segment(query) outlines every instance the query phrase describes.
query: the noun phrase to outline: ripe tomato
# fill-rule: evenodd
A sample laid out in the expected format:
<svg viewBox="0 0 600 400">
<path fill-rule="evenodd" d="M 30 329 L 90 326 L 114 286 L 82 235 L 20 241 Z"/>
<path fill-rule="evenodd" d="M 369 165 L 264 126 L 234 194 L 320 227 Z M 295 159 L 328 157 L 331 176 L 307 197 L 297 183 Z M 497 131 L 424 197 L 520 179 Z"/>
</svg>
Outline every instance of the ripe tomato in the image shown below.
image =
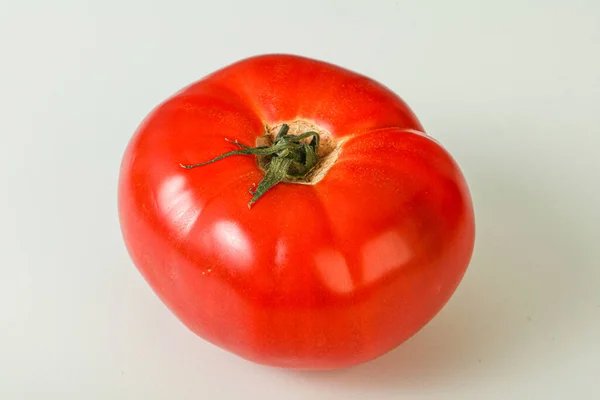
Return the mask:
<svg viewBox="0 0 600 400">
<path fill-rule="evenodd" d="M 469 191 L 459 167 L 448 152 L 427 134 L 409 107 L 387 88 L 369 78 L 328 63 L 291 55 L 263 55 L 236 62 L 186 87 L 155 108 L 136 131 L 125 152 L 120 171 L 118 205 L 123 237 L 132 260 L 159 297 L 187 327 L 204 339 L 251 361 L 274 366 L 302 369 L 332 369 L 355 365 L 383 355 L 413 335 L 438 313 L 456 289 L 470 261 L 474 243 L 474 217 Z M 240 152 L 200 166 L 192 166 L 232 151 Z"/>
</svg>

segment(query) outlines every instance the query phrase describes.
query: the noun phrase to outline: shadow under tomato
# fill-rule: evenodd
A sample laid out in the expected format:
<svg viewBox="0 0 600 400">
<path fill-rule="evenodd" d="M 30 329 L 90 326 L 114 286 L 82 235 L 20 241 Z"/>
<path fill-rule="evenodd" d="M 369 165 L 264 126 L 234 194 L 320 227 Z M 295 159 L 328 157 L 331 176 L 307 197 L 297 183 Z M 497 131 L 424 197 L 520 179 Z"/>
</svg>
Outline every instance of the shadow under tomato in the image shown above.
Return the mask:
<svg viewBox="0 0 600 400">
<path fill-rule="evenodd" d="M 550 178 L 544 183 L 518 171 L 508 171 L 502 166 L 494 167 L 482 165 L 469 179 L 476 209 L 477 235 L 474 257 L 466 275 L 454 296 L 446 306 L 425 328 L 395 350 L 371 362 L 344 370 L 321 372 L 291 372 L 296 379 L 305 380 L 312 384 L 332 385 L 351 389 L 385 387 L 408 393 L 423 390 L 449 382 L 480 377 L 493 377 L 499 371 L 511 371 L 516 364 L 521 372 L 542 368 L 540 359 L 527 355 L 541 342 L 553 342 L 558 333 L 572 336 L 582 321 L 573 321 L 572 307 L 585 278 L 572 273 L 574 268 L 581 263 L 580 254 L 585 254 L 577 227 L 560 212 L 568 206 L 552 195 Z M 567 346 L 572 341 L 557 342 L 552 346 Z"/>
</svg>

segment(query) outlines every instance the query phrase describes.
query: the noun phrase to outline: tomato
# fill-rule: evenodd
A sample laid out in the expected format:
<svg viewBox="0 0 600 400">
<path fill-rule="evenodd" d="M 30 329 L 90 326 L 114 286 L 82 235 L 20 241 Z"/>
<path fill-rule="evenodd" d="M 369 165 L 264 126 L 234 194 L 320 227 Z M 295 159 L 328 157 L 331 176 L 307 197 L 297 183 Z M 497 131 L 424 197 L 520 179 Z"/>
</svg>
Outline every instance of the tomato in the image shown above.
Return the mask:
<svg viewBox="0 0 600 400">
<path fill-rule="evenodd" d="M 430 321 L 453 295 L 470 262 L 474 244 L 474 214 L 469 190 L 458 164 L 442 146 L 427 134 L 407 104 L 389 89 L 371 79 L 338 66 L 296 55 L 260 55 L 233 63 L 184 88 L 153 109 L 133 135 L 122 160 L 118 192 L 119 217 L 124 240 L 132 260 L 155 293 L 186 326 L 208 342 L 256 363 L 295 369 L 334 369 L 352 366 L 377 358 L 406 341 Z"/>
</svg>

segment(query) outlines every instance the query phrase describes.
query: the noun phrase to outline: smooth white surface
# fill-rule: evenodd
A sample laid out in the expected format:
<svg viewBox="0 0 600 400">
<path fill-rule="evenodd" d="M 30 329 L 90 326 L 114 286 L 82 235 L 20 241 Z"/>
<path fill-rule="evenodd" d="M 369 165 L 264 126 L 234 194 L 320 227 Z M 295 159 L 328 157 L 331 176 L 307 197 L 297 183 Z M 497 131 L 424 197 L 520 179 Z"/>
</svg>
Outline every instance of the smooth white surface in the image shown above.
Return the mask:
<svg viewBox="0 0 600 400">
<path fill-rule="evenodd" d="M 147 1 L 0 1 L 0 399 L 535 399 L 600 399 L 600 17 L 600 1 L 585 1 L 306 1 L 171 1 L 156 5 Z M 395 90 L 411 105 L 427 129 L 455 155 L 470 184 L 476 208 L 478 235 L 475 255 L 468 274 L 453 299 L 434 321 L 407 343 L 380 360 L 349 370 L 324 373 L 291 372 L 255 366 L 203 342 L 183 327 L 157 299 L 132 265 L 121 241 L 116 208 L 117 175 L 121 154 L 135 127 L 151 108 L 181 87 L 239 58 L 266 52 L 290 52 L 327 60 L 371 76 Z"/>
</svg>

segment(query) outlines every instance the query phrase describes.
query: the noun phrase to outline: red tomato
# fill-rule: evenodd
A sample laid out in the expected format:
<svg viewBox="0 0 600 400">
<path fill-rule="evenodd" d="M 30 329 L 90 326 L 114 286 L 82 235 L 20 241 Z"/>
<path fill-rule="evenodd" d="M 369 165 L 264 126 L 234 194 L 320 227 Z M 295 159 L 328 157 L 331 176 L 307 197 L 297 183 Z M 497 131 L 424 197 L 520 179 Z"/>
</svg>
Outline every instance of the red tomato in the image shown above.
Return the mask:
<svg viewBox="0 0 600 400">
<path fill-rule="evenodd" d="M 427 134 L 407 105 L 386 87 L 364 76 L 325 62 L 289 55 L 265 55 L 242 60 L 220 70 L 183 89 L 154 109 L 135 133 L 124 154 L 119 181 L 119 215 L 124 239 L 132 260 L 158 296 L 183 323 L 199 336 L 248 360 L 274 366 L 301 369 L 331 369 L 351 366 L 376 358 L 407 340 L 436 315 L 455 291 L 469 263 L 474 245 L 474 217 L 469 191 L 459 167 L 448 152 Z M 181 166 L 210 160 L 226 152 L 271 142 L 285 123 L 289 128 L 286 151 L 267 156 L 233 155 L 190 170 Z M 286 168 L 296 164 L 302 171 L 267 190 L 249 209 L 252 189 L 265 177 L 265 169 L 285 160 Z M 321 139 L 318 147 L 310 137 L 300 142 L 296 135 L 315 130 Z M 315 148 L 319 161 L 305 174 L 311 153 Z"/>
</svg>

